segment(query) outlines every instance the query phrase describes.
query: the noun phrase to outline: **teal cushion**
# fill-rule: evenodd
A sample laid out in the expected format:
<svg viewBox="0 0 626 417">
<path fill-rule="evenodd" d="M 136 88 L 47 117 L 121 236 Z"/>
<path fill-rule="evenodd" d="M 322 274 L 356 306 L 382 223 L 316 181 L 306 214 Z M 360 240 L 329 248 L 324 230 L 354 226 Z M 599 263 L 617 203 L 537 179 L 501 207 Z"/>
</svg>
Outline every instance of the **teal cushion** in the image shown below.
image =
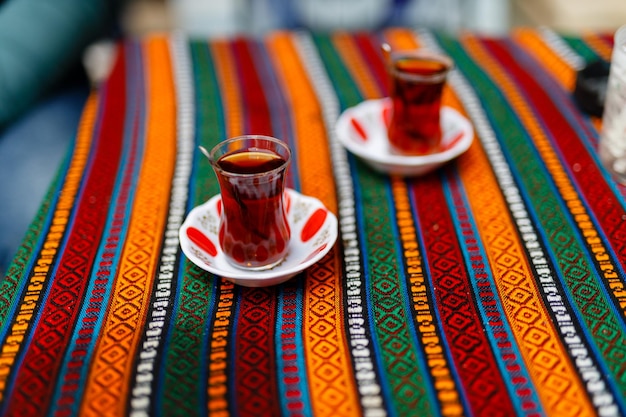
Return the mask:
<svg viewBox="0 0 626 417">
<path fill-rule="evenodd" d="M 38 98 L 74 64 L 79 62 L 81 53 L 88 44 L 104 33 L 106 27 L 110 25 L 114 3 L 106 0 L 8 0 L 0 6 L 0 128 L 31 105 Z"/>
</svg>

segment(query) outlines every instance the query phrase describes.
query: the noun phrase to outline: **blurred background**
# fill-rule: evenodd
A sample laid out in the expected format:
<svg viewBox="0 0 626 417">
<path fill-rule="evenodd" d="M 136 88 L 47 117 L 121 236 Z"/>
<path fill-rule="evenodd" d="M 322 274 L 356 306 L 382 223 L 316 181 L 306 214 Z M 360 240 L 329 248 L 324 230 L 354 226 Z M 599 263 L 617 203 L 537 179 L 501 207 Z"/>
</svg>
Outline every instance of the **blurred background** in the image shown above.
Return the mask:
<svg viewBox="0 0 626 417">
<path fill-rule="evenodd" d="M 198 36 L 220 36 L 238 33 L 260 34 L 276 28 L 306 28 L 314 30 L 328 30 L 342 28 L 350 30 L 375 29 L 387 26 L 417 26 L 452 32 L 470 30 L 490 35 L 504 34 L 515 26 L 546 26 L 562 32 L 580 32 L 586 30 L 602 30 L 613 31 L 622 24 L 626 24 L 626 1 L 621 0 L 389 0 L 131 0 L 126 11 L 123 26 L 124 31 L 131 34 L 140 34 L 155 30 L 179 28 Z"/>
</svg>

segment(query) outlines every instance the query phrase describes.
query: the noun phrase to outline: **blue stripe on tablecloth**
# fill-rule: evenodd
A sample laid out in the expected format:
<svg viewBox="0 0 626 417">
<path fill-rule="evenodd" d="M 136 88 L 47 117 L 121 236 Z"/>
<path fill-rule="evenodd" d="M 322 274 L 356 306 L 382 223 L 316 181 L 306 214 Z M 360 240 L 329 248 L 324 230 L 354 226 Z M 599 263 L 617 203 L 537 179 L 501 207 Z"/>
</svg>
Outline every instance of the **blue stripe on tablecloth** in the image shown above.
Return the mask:
<svg viewBox="0 0 626 417">
<path fill-rule="evenodd" d="M 29 258 L 20 274 L 21 278 L 17 280 L 11 299 L 11 303 L 6 311 L 0 327 L 0 340 L 6 343 L 7 333 L 12 332 L 17 309 L 21 306 L 27 287 L 31 284 L 28 278 L 32 276 L 35 266 L 38 261 L 52 223 L 65 181 L 72 159 L 72 153 L 68 152 L 60 167 L 55 188 L 51 191 L 48 209 L 36 242 L 32 245 Z M 28 327 L 28 331 L 21 343 L 21 351 L 16 354 L 15 359 L 11 367 L 12 372 L 7 376 L 3 396 L 4 400 L 0 404 L 0 415 L 8 405 L 17 370 L 25 350 L 24 348 L 31 339 L 37 322 L 33 320 Z M 38 312 L 46 300 L 43 291 L 37 302 L 37 306 L 32 309 Z M 54 274 L 52 272 L 55 264 L 52 264 L 47 274 L 46 279 L 43 285 L 49 285 Z M 76 136 L 70 143 L 69 149 L 74 149 L 76 142 Z M 53 263 L 58 262 L 58 251 Z"/>
<path fill-rule="evenodd" d="M 278 372 L 278 389 L 280 396 L 282 413 L 286 416 L 294 411 L 288 406 L 292 402 L 287 393 L 293 386 L 300 395 L 296 400 L 302 404 L 302 410 L 312 410 L 308 393 L 308 380 L 306 372 L 305 354 L 303 344 L 298 342 L 302 340 L 304 280 L 297 277 L 278 287 L 278 310 L 275 331 L 275 337 L 274 341 L 276 348 L 275 354 Z M 287 323 L 292 327 L 293 337 L 287 339 L 281 331 Z M 292 300 L 293 306 L 287 307 L 284 302 L 286 294 Z M 295 356 L 295 360 L 285 360 L 283 354 L 290 354 Z M 286 369 L 294 363 L 298 371 L 287 372 Z M 287 320 L 283 317 L 287 310 L 295 316 Z M 285 348 L 284 344 L 294 344 L 290 351 Z M 283 381 L 288 378 L 292 381 L 288 384 Z"/>
</svg>

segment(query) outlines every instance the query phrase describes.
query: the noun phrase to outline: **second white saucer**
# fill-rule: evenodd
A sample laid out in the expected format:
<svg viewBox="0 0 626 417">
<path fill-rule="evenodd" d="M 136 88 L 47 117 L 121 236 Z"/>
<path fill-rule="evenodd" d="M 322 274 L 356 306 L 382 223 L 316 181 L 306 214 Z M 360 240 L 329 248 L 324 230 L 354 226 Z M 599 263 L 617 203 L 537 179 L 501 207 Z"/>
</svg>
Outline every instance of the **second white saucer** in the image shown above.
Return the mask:
<svg viewBox="0 0 626 417">
<path fill-rule="evenodd" d="M 453 108 L 444 106 L 441 110 L 442 144 L 441 151 L 427 155 L 407 156 L 391 153 L 388 140 L 386 116 L 391 111 L 392 105 L 390 98 L 367 100 L 345 110 L 338 119 L 336 126 L 338 138 L 345 148 L 363 160 L 373 168 L 380 172 L 405 176 L 414 176 L 426 174 L 464 153 L 471 145 L 474 135 L 472 125 L 466 118 Z"/>
</svg>

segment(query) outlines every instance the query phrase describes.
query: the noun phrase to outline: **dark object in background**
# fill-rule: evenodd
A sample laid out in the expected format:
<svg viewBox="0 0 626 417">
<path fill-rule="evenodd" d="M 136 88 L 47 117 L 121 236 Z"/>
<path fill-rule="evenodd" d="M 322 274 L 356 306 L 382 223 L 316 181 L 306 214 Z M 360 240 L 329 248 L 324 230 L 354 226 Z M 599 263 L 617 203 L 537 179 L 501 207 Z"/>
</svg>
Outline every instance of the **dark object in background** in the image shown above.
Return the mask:
<svg viewBox="0 0 626 417">
<path fill-rule="evenodd" d="M 610 66 L 609 62 L 598 60 L 590 63 L 577 73 L 576 82 L 574 93 L 574 98 L 578 106 L 585 112 L 591 115 L 601 117 L 603 112 L 605 98 Z"/>
</svg>

